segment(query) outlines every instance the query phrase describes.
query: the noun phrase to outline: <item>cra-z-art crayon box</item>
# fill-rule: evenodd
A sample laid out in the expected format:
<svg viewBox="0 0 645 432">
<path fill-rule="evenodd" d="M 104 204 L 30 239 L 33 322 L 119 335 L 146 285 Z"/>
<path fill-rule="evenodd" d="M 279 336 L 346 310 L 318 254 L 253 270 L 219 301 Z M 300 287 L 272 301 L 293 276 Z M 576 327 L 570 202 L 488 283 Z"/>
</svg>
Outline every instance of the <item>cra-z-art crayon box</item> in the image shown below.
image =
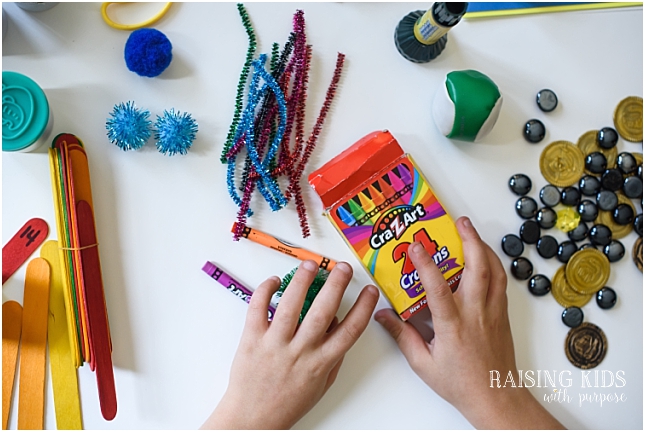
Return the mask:
<svg viewBox="0 0 645 432">
<path fill-rule="evenodd" d="M 435 195 L 430 186 L 410 156 L 405 153 L 391 134 L 386 131 L 369 134 L 311 174 L 307 180 L 320 197 L 330 220 L 366 268 L 401 318 L 406 320 L 426 306 L 427 300 L 416 269 L 407 255 L 407 249 L 414 240 L 420 242 L 431 255 L 453 291 L 458 287 L 464 264 L 461 240 L 453 221 Z"/>
</svg>

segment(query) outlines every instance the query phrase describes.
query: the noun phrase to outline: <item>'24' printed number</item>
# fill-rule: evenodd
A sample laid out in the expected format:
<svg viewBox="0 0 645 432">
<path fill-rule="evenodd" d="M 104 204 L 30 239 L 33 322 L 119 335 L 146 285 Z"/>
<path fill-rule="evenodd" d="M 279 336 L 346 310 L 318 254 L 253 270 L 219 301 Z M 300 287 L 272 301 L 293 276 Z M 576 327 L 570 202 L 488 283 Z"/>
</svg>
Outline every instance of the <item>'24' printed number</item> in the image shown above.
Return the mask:
<svg viewBox="0 0 645 432">
<path fill-rule="evenodd" d="M 402 259 L 405 259 L 402 267 L 401 274 L 410 274 L 416 269 L 408 255 L 408 249 L 411 243 L 409 242 L 402 242 L 393 249 L 392 256 L 394 263 L 398 262 Z M 413 241 L 421 243 L 425 249 L 432 257 L 437 251 L 438 246 L 435 240 L 432 240 L 425 229 L 426 228 L 422 228 L 413 235 Z"/>
</svg>

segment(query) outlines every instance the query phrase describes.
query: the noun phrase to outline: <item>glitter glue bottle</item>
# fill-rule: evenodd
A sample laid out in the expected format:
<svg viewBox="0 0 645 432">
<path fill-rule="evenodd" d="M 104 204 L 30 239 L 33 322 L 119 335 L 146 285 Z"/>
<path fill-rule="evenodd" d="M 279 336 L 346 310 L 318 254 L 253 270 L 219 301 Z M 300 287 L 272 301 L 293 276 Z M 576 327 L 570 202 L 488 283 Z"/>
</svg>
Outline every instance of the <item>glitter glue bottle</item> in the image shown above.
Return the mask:
<svg viewBox="0 0 645 432">
<path fill-rule="evenodd" d="M 35 150 L 45 142 L 51 133 L 53 123 L 52 114 L 45 94 L 38 84 L 26 76 L 16 72 L 2 71 L 2 152 L 29 152 Z"/>
<path fill-rule="evenodd" d="M 459 23 L 468 6 L 468 2 L 436 2 L 425 12 L 420 10 L 411 12 L 400 21 L 395 30 L 395 44 L 401 55 L 408 60 L 417 63 L 426 63 L 437 57 L 443 50 L 447 42 L 447 34 L 450 29 Z"/>
</svg>

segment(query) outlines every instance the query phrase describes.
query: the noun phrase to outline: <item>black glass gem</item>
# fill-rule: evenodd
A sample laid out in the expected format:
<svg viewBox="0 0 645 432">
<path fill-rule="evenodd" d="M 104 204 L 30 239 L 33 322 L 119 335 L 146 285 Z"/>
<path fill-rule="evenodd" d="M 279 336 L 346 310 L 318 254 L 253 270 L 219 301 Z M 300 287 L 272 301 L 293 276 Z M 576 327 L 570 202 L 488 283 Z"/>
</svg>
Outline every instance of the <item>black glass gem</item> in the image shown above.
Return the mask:
<svg viewBox="0 0 645 432">
<path fill-rule="evenodd" d="M 637 235 L 641 237 L 643 236 L 643 215 L 642 213 L 637 215 L 634 219 L 633 224 L 633 228 Z"/>
<path fill-rule="evenodd" d="M 599 307 L 603 309 L 610 309 L 616 304 L 617 298 L 616 292 L 612 288 L 608 287 L 601 288 L 596 294 L 596 301 Z"/>
<path fill-rule="evenodd" d="M 561 200 L 562 204 L 569 206 L 576 206 L 580 203 L 581 195 L 580 191 L 576 188 L 571 186 L 563 189 L 561 195 Z"/>
<path fill-rule="evenodd" d="M 637 176 L 642 180 L 642 164 L 638 165 L 636 172 Z"/>
<path fill-rule="evenodd" d="M 512 176 L 509 180 L 509 186 L 512 191 L 519 196 L 523 196 L 527 194 L 531 189 L 532 183 L 529 177 L 523 174 L 517 174 Z"/>
<path fill-rule="evenodd" d="M 512 234 L 508 234 L 502 238 L 502 249 L 507 256 L 513 257 L 517 257 L 521 255 L 524 250 L 524 245 L 518 236 Z"/>
<path fill-rule="evenodd" d="M 539 240 L 541 233 L 541 229 L 539 225 L 536 221 L 532 220 L 528 220 L 521 225 L 519 233 L 522 241 L 528 244 L 535 244 Z"/>
<path fill-rule="evenodd" d="M 563 263 L 567 263 L 573 254 L 578 251 L 578 249 L 575 243 L 571 241 L 564 241 L 558 246 L 557 257 L 558 261 Z"/>
<path fill-rule="evenodd" d="M 623 182 L 623 178 L 622 174 L 619 170 L 614 168 L 605 170 L 601 177 L 601 184 L 603 188 L 612 191 L 617 191 L 622 188 Z"/>
<path fill-rule="evenodd" d="M 605 190 L 599 192 L 596 196 L 596 202 L 599 209 L 606 211 L 613 211 L 618 204 L 618 198 L 614 192 Z"/>
<path fill-rule="evenodd" d="M 572 230 L 567 232 L 569 239 L 575 242 L 578 242 L 583 240 L 587 237 L 588 233 L 588 229 L 587 224 L 581 221 L 578 225 L 577 227 Z"/>
<path fill-rule="evenodd" d="M 555 224 L 557 219 L 557 215 L 555 211 L 549 207 L 543 207 L 537 212 L 536 216 L 536 220 L 540 226 L 540 227 L 544 229 L 549 229 L 556 225 Z"/>
<path fill-rule="evenodd" d="M 581 245 L 578 250 L 582 250 L 586 249 L 591 248 L 597 249 L 596 246 L 591 243 L 586 243 L 582 245 Z"/>
<path fill-rule="evenodd" d="M 588 154 L 585 158 L 585 168 L 590 172 L 597 174 L 603 173 L 607 167 L 607 161 L 605 155 L 599 152 L 595 152 Z"/>
<path fill-rule="evenodd" d="M 618 135 L 615 129 L 608 127 L 604 127 L 598 131 L 597 139 L 599 146 L 605 149 L 610 149 L 616 146 L 618 139 Z"/>
<path fill-rule="evenodd" d="M 539 196 L 541 201 L 545 206 L 550 207 L 555 207 L 560 201 L 560 190 L 553 185 L 550 184 L 543 187 L 540 191 Z"/>
<path fill-rule="evenodd" d="M 610 229 L 605 225 L 601 224 L 597 224 L 592 227 L 589 231 L 589 237 L 593 244 L 597 246 L 606 246 L 611 242 L 612 238 L 612 234 Z"/>
<path fill-rule="evenodd" d="M 632 153 L 627 152 L 623 152 L 618 155 L 616 161 L 617 168 L 624 174 L 630 174 L 636 171 L 638 165 L 636 160 Z"/>
<path fill-rule="evenodd" d="M 588 200 L 583 200 L 578 206 L 577 210 L 580 216 L 582 221 L 589 222 L 593 222 L 598 215 L 598 209 L 595 202 Z"/>
<path fill-rule="evenodd" d="M 518 257 L 512 262 L 511 267 L 511 272 L 514 277 L 519 280 L 526 280 L 530 278 L 533 272 L 533 266 L 531 262 L 527 259 L 523 257 Z"/>
<path fill-rule="evenodd" d="M 525 196 L 518 199 L 515 206 L 517 214 L 521 217 L 525 219 L 529 219 L 533 218 L 537 214 L 538 208 L 536 201 L 532 198 Z"/>
<path fill-rule="evenodd" d="M 643 191 L 643 186 L 641 178 L 634 176 L 629 176 L 624 179 L 622 188 L 625 195 L 630 198 L 637 198 L 641 196 Z"/>
<path fill-rule="evenodd" d="M 634 218 L 634 211 L 630 205 L 626 204 L 619 204 L 614 210 L 612 214 L 613 220 L 619 225 L 627 225 L 632 223 Z"/>
<path fill-rule="evenodd" d="M 557 255 L 558 249 L 558 244 L 557 240 L 553 237 L 548 235 L 545 235 L 538 240 L 537 245 L 537 250 L 540 256 L 546 259 L 552 258 Z"/>
<path fill-rule="evenodd" d="M 625 247 L 620 241 L 616 240 L 612 240 L 610 243 L 603 248 L 603 252 L 610 262 L 614 262 L 618 261 L 624 257 L 625 251 Z"/>
<path fill-rule="evenodd" d="M 538 106 L 542 111 L 547 112 L 551 112 L 557 107 L 558 101 L 556 94 L 552 90 L 548 89 L 543 89 L 537 93 L 536 100 Z"/>
<path fill-rule="evenodd" d="M 528 283 L 528 288 L 531 293 L 536 296 L 543 296 L 547 294 L 551 291 L 551 281 L 544 275 L 539 274 L 532 277 L 531 278 Z"/>
<path fill-rule="evenodd" d="M 586 196 L 595 196 L 601 189 L 601 185 L 600 181 L 597 177 L 589 175 L 585 175 L 580 179 L 579 184 L 579 189 L 582 194 Z"/>
<path fill-rule="evenodd" d="M 574 306 L 572 306 L 565 309 L 562 314 L 562 322 L 569 327 L 574 328 L 579 326 L 583 321 L 584 315 L 581 309 Z"/>
<path fill-rule="evenodd" d="M 524 130 L 524 137 L 528 142 L 533 143 L 537 143 L 541 141 L 545 136 L 545 127 L 541 120 L 533 119 L 528 121 L 525 125 Z"/>
</svg>

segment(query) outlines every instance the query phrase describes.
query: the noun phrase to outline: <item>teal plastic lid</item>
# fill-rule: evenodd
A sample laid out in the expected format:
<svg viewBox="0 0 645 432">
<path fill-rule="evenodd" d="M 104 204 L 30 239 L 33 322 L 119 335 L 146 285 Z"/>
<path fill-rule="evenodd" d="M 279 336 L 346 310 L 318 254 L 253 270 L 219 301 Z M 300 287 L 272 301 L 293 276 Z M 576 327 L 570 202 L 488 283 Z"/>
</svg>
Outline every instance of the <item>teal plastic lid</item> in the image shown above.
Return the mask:
<svg viewBox="0 0 645 432">
<path fill-rule="evenodd" d="M 38 84 L 26 76 L 16 72 L 2 71 L 2 151 L 19 151 L 27 148 L 39 139 L 45 130 L 49 120 L 49 106 L 45 94 Z"/>
</svg>

